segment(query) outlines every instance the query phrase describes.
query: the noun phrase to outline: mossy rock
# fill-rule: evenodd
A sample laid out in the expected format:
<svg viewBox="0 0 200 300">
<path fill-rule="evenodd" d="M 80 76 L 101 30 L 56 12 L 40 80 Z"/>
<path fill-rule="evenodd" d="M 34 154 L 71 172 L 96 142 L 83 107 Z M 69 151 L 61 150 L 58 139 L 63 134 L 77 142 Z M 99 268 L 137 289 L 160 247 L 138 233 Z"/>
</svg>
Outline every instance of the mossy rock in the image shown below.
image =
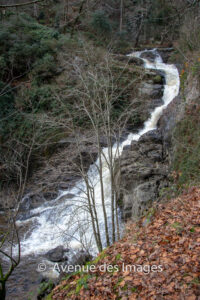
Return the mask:
<svg viewBox="0 0 200 300">
<path fill-rule="evenodd" d="M 161 75 L 156 75 L 153 79 L 154 84 L 162 84 L 163 83 L 163 79 Z"/>
</svg>

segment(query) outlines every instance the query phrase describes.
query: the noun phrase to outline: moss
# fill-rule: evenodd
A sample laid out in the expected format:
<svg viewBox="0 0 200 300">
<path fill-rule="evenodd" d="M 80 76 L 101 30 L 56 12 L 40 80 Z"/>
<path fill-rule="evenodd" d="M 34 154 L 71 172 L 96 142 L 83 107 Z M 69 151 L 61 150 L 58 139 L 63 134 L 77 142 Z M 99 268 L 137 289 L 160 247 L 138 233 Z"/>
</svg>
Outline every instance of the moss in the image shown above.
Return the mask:
<svg viewBox="0 0 200 300">
<path fill-rule="evenodd" d="M 120 277 L 114 287 L 114 290 L 117 290 L 120 284 L 123 280 L 123 277 Z"/>
<path fill-rule="evenodd" d="M 176 233 L 179 234 L 181 234 L 184 229 L 182 224 L 178 222 L 173 222 L 175 223 L 171 224 L 171 228 L 172 226 L 175 230 L 176 228 Z"/>
<path fill-rule="evenodd" d="M 50 280 L 51 281 L 41 283 L 39 288 L 38 291 L 38 299 L 42 299 L 43 296 L 44 298 L 44 295 L 48 293 L 54 288 L 55 284 Z"/>
<path fill-rule="evenodd" d="M 51 293 L 45 297 L 45 300 L 52 300 L 53 293 Z"/>
<path fill-rule="evenodd" d="M 163 81 L 162 76 L 158 75 L 157 75 L 153 78 L 153 82 L 156 84 L 162 84 Z"/>
<path fill-rule="evenodd" d="M 117 261 L 121 259 L 121 255 L 122 254 L 118 253 L 115 258 L 115 261 Z"/>
<path fill-rule="evenodd" d="M 87 283 L 88 281 L 92 276 L 88 274 L 86 275 L 84 275 L 79 279 L 77 281 L 75 293 L 76 292 L 77 295 L 83 287 L 84 288 L 87 289 L 88 287 Z"/>
<path fill-rule="evenodd" d="M 134 288 L 131 288 L 132 293 L 136 293 L 137 291 L 137 287 L 132 287 Z"/>
<path fill-rule="evenodd" d="M 105 249 L 92 261 L 87 263 L 86 265 L 91 265 L 96 264 L 101 260 L 105 258 L 108 254 L 106 253 L 106 249 Z"/>
</svg>

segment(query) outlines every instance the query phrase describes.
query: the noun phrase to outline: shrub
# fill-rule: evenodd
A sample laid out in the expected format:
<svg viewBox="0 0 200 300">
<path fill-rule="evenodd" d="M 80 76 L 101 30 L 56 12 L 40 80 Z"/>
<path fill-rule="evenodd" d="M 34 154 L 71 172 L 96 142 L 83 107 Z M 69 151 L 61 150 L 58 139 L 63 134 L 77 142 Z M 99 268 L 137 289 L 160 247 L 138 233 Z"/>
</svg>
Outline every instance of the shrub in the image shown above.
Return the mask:
<svg viewBox="0 0 200 300">
<path fill-rule="evenodd" d="M 42 85 L 41 87 L 37 86 L 35 86 L 30 89 L 25 89 L 27 90 L 22 89 L 21 93 L 19 93 L 16 99 L 16 107 L 17 107 L 22 111 L 27 113 L 30 112 L 34 111 L 34 113 L 36 113 L 40 111 L 50 110 L 53 105 L 52 102 L 56 100 L 55 99 L 52 89 L 53 88 L 49 85 Z"/>
<path fill-rule="evenodd" d="M 32 74 L 34 77 L 35 82 L 39 83 L 42 82 L 47 79 L 52 77 L 56 72 L 57 69 L 55 61 L 53 56 L 49 54 L 45 54 L 42 59 L 35 61 L 37 62 L 33 65 L 33 69 Z"/>
<path fill-rule="evenodd" d="M 185 52 L 192 51 L 190 52 L 196 51 L 200 49 L 200 25 L 199 21 L 198 9 L 197 11 L 193 11 L 189 12 L 185 15 L 185 18 L 182 26 L 180 30 L 180 37 L 179 42 L 181 50 L 181 51 Z"/>
<path fill-rule="evenodd" d="M 187 185 L 199 183 L 200 177 L 199 167 L 200 165 L 200 136 L 199 132 L 200 120 L 200 107 L 198 103 L 187 106 L 185 115 L 184 119 L 179 122 L 176 127 L 175 133 L 174 133 L 176 145 L 176 149 L 175 153 L 174 158 L 173 168 L 177 175 L 177 188 L 182 189 L 186 183 Z"/>
</svg>

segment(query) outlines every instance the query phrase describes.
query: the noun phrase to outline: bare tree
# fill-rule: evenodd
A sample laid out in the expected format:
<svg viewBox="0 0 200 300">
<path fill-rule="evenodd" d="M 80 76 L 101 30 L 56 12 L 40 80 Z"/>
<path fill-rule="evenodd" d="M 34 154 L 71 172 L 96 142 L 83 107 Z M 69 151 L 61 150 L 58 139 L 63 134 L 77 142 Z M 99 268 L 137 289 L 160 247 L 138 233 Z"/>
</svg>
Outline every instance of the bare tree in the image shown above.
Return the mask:
<svg viewBox="0 0 200 300">
<path fill-rule="evenodd" d="M 0 4 L 0 8 L 4 8 L 3 9 L 15 7 L 17 8 L 18 7 L 25 6 L 38 3 L 38 2 L 42 2 L 46 0 L 35 0 L 33 1 L 23 3 L 13 4 L 8 4 L 4 5 Z"/>
<path fill-rule="evenodd" d="M 121 235 L 119 231 L 118 208 L 117 201 L 120 189 L 116 184 L 115 176 L 116 176 L 116 168 L 120 168 L 121 141 L 127 122 L 133 111 L 133 107 L 130 105 L 116 117 L 113 114 L 115 104 L 121 96 L 122 92 L 126 91 L 128 86 L 124 87 L 123 91 L 119 93 L 118 88 L 118 81 L 123 75 L 124 70 L 123 66 L 120 74 L 114 76 L 112 68 L 112 60 L 111 55 L 106 56 L 100 65 L 96 66 L 91 62 L 91 51 L 85 48 L 88 66 L 86 69 L 76 58 L 71 65 L 73 66 L 75 75 L 78 80 L 77 86 L 70 90 L 70 97 L 75 97 L 77 103 L 76 108 L 77 116 L 73 114 L 66 108 L 69 116 L 67 120 L 71 119 L 71 134 L 76 137 L 76 150 L 79 157 L 79 163 L 75 162 L 77 172 L 81 177 L 85 183 L 81 194 L 81 199 L 75 200 L 77 208 L 73 213 L 70 221 L 70 225 L 77 223 L 77 232 L 80 226 L 83 233 L 83 226 L 87 232 L 88 223 L 83 220 L 84 226 L 77 222 L 76 214 L 80 217 L 80 211 L 84 210 L 88 212 L 90 216 L 90 223 L 92 227 L 95 240 L 99 251 L 103 249 L 102 232 L 102 225 L 100 229 L 103 220 L 104 231 L 103 229 L 107 247 Z M 82 155 L 81 138 L 80 127 L 76 125 L 76 119 L 85 117 L 85 124 L 89 124 L 91 134 L 96 147 L 98 159 L 91 158 L 96 179 L 95 181 L 89 172 L 85 167 Z M 102 211 L 103 219 L 100 220 L 98 215 L 100 208 Z M 102 136 L 105 139 L 102 145 Z M 136 80 L 134 78 L 130 85 Z"/>
<path fill-rule="evenodd" d="M 18 229 L 16 225 L 16 220 L 19 208 L 20 203 L 23 197 L 27 180 L 30 158 L 33 146 L 33 143 L 30 147 L 26 163 L 24 167 L 25 168 L 25 172 L 22 171 L 22 165 L 20 168 L 17 161 L 16 163 L 17 165 L 19 183 L 19 187 L 17 192 L 16 192 L 14 197 L 10 195 L 14 199 L 12 200 L 14 207 L 13 209 L 5 208 L 6 214 L 5 216 L 6 220 L 6 229 L 1 232 L 0 253 L 1 257 L 3 261 L 0 262 L 0 299 L 6 299 L 6 284 L 13 272 L 20 262 L 21 253 L 20 240 Z M 6 265 L 2 262 L 7 260 Z"/>
</svg>

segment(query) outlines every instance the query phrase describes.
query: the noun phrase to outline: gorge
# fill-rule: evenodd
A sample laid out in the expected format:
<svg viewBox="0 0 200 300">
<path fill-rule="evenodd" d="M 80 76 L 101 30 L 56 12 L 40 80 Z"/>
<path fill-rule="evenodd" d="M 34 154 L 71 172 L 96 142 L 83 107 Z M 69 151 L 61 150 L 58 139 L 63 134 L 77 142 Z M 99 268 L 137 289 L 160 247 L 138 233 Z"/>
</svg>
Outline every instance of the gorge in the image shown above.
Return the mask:
<svg viewBox="0 0 200 300">
<path fill-rule="evenodd" d="M 84 207 L 84 200 L 87 205 L 86 192 L 86 188 L 84 180 L 79 180 L 72 189 L 61 191 L 57 198 L 38 207 L 29 211 L 29 214 L 17 221 L 17 225 L 26 229 L 21 240 L 22 264 L 16 271 L 22 277 L 31 270 L 36 274 L 32 278 L 32 282 L 38 275 L 36 267 L 40 261 L 45 262 L 47 267 L 45 271 L 42 275 L 48 278 L 55 278 L 60 275 L 53 268 L 53 263 L 48 260 L 49 254 L 59 250 L 61 257 L 57 260 L 67 261 L 67 264 L 74 264 L 74 255 L 87 250 L 93 255 L 97 254 L 98 250 L 96 246 L 93 232 L 90 220 L 90 215 Z M 161 71 L 165 79 L 161 106 L 156 107 L 151 113 L 150 117 L 144 124 L 143 128 L 137 133 L 129 133 L 127 137 L 118 145 L 114 144 L 112 147 L 113 156 L 117 160 L 121 155 L 121 167 L 120 174 L 117 174 L 117 180 L 121 181 L 123 186 L 123 193 L 120 195 L 123 203 L 123 210 L 122 214 L 125 219 L 129 217 L 140 216 L 157 199 L 158 185 L 162 187 L 162 183 L 167 175 L 167 168 L 162 162 L 162 148 L 159 136 L 156 132 L 157 124 L 161 115 L 170 102 L 178 95 L 180 86 L 179 73 L 176 67 L 162 62 L 162 59 L 156 49 L 131 53 L 128 57 L 135 57 L 143 59 L 145 69 L 153 69 Z M 89 167 L 88 174 L 89 181 L 94 188 L 95 201 L 97 209 L 101 238 L 104 248 L 106 245 L 106 240 L 104 228 L 104 215 L 101 200 L 101 188 L 98 171 L 99 161 L 97 157 L 97 161 Z M 107 218 L 110 238 L 111 238 L 111 189 L 109 169 L 107 163 L 109 152 L 109 148 L 104 148 L 102 156 L 104 194 Z M 149 164 L 141 155 L 143 146 L 146 141 L 149 148 L 151 166 L 149 169 Z M 28 279 L 28 283 L 20 283 L 22 290 L 26 285 L 30 292 L 38 282 L 32 283 Z M 8 299 L 12 299 L 12 287 L 13 283 L 11 278 L 11 287 Z M 145 54 L 150 54 L 151 59 L 141 57 Z M 123 224 L 120 219 L 120 227 L 123 228 Z M 118 209 L 119 216 L 122 215 Z"/>
</svg>

